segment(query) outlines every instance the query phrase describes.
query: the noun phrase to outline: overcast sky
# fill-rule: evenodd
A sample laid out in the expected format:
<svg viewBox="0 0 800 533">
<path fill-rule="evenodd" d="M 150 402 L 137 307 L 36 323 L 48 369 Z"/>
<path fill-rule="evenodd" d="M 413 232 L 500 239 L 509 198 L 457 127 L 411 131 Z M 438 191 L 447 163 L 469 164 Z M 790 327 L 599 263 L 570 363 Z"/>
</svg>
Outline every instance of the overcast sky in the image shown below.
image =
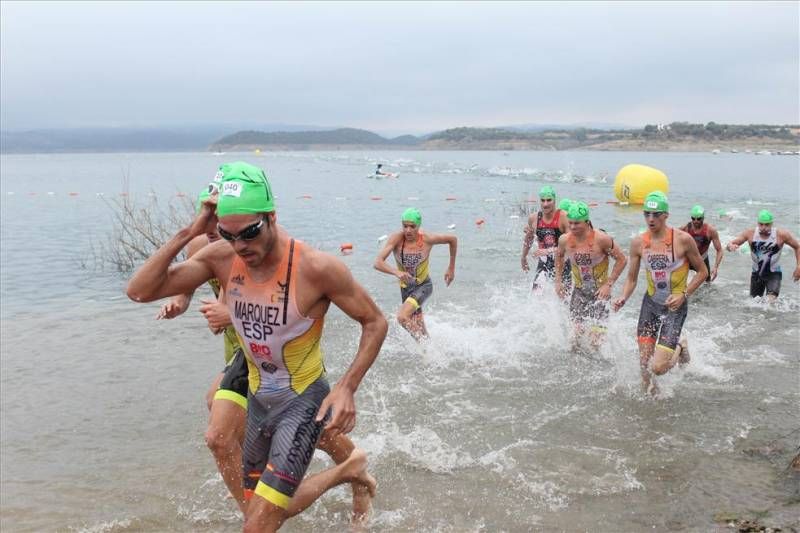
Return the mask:
<svg viewBox="0 0 800 533">
<path fill-rule="evenodd" d="M 3 129 L 94 126 L 154 126 L 184 123 L 276 123 L 363 127 L 377 132 L 418 133 L 463 125 L 482 126 L 539 123 L 603 122 L 636 125 L 659 122 L 796 123 L 800 121 L 800 10 L 797 2 L 629 3 L 471 3 L 375 2 L 337 3 L 91 2 L 2 2 L 0 9 L 2 70 L 0 77 L 0 112 Z"/>
</svg>

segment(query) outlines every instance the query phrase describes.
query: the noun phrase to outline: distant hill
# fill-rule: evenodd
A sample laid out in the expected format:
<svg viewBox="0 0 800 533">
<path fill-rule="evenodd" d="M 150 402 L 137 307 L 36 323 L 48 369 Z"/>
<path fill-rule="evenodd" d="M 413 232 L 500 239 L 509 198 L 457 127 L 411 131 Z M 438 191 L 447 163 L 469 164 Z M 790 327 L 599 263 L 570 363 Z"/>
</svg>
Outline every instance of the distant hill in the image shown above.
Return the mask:
<svg viewBox="0 0 800 533">
<path fill-rule="evenodd" d="M 218 140 L 211 145 L 211 150 L 223 150 L 250 149 L 258 147 L 274 147 L 298 149 L 304 149 L 320 146 L 415 146 L 421 143 L 419 138 L 409 135 L 388 139 L 369 131 L 352 128 L 341 128 L 333 130 L 325 131 L 277 132 L 242 131 L 229 135 Z"/>
<path fill-rule="evenodd" d="M 5 153 L 93 152 L 117 152 L 202 151 L 206 150 L 211 143 L 230 132 L 245 127 L 254 127 L 262 131 L 281 131 L 326 130 L 322 127 L 281 124 L 245 125 L 241 123 L 217 124 L 179 125 L 158 127 L 101 127 L 18 130 L 0 130 L 0 152 Z"/>
</svg>

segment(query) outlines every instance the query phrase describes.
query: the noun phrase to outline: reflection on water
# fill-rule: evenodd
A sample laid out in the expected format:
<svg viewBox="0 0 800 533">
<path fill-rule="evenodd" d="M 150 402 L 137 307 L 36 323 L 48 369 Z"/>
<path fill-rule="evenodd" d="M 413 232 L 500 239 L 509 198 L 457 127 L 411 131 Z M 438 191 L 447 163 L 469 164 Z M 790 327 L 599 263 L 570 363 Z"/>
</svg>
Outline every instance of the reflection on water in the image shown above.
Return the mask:
<svg viewBox="0 0 800 533">
<path fill-rule="evenodd" d="M 273 182 L 280 222 L 295 235 L 334 254 L 342 242 L 354 243 L 353 254 L 342 258 L 391 319 L 401 298 L 394 280 L 371 269 L 379 237 L 399 228 L 399 214 L 411 203 L 421 208 L 427 232 L 455 231 L 460 241 L 455 283 L 445 288 L 446 249 L 435 248 L 430 265 L 436 291 L 425 309 L 432 340 L 418 346 L 394 322 L 381 354 L 358 393 L 359 424 L 352 438 L 367 451 L 379 485 L 372 531 L 712 530 L 715 517 L 764 512 L 764 523 L 798 527 L 798 477 L 785 469 L 797 446 L 800 361 L 798 351 L 800 291 L 787 274 L 777 306 L 747 298 L 749 256 L 727 254 L 717 281 L 692 298 L 686 327 L 693 363 L 662 378 L 662 400 L 641 396 L 634 334 L 643 279 L 630 303 L 610 320 L 608 340 L 600 352 L 589 356 L 572 353 L 566 310 L 550 292 L 534 297 L 518 263 L 527 201 L 547 181 L 561 196 L 598 203 L 591 216 L 626 248 L 643 223 L 639 211 L 606 205 L 616 169 L 633 161 L 660 167 L 671 177 L 672 223 L 685 223 L 695 202 L 726 217 L 712 219 L 724 242 L 750 225 L 757 211 L 769 204 L 780 225 L 798 233 L 798 169 L 794 158 L 748 158 L 744 155 L 580 153 L 341 153 L 231 154 L 265 166 Z M 81 270 L 79 258 L 93 240 L 105 235 L 110 217 L 95 193 L 118 194 L 123 173 L 130 174 L 130 194 L 170 196 L 199 189 L 221 161 L 211 154 L 80 155 L 2 157 L 2 334 L 1 411 L 3 531 L 237 531 L 241 525 L 202 439 L 207 416 L 202 394 L 222 364 L 221 341 L 209 334 L 196 306 L 176 321 L 154 321 L 158 304 L 134 305 L 123 296 L 125 280 L 112 273 Z M 289 531 L 342 531 L 348 519 L 349 488 L 337 488 L 284 528 Z M 323 343 L 332 379 L 340 376 L 356 351 L 358 328 L 337 310 L 331 312 Z M 377 160 L 402 176 L 393 180 L 365 180 Z M 789 252 L 782 261 L 787 273 L 795 266 Z M 319 455 L 311 469 L 324 468 L 328 459 Z"/>
</svg>

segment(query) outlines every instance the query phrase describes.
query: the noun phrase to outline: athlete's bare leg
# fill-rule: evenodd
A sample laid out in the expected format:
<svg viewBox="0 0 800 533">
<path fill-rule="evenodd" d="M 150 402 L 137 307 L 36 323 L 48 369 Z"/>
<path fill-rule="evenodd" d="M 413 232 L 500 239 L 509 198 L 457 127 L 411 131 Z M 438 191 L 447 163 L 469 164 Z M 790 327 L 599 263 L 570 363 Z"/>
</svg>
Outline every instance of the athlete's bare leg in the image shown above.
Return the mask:
<svg viewBox="0 0 800 533">
<path fill-rule="evenodd" d="M 221 372 L 215 377 L 206 393 L 205 397 L 207 405 L 208 410 L 211 411 L 214 397 L 224 376 L 224 372 Z"/>
<path fill-rule="evenodd" d="M 242 445 L 246 423 L 246 409 L 235 402 L 227 399 L 216 399 L 212 404 L 209 422 L 205 437 L 206 443 L 214 457 L 219 471 L 228 489 L 243 513 L 246 505 L 244 496 L 242 474 Z"/>
<path fill-rule="evenodd" d="M 678 363 L 680 367 L 684 367 L 690 362 L 691 358 L 689 353 L 687 340 L 684 338 L 680 340 L 678 347 L 677 345 L 676 350 L 678 353 Z"/>
<path fill-rule="evenodd" d="M 651 364 L 652 372 L 657 375 L 662 375 L 666 373 L 675 366 L 679 359 L 681 351 L 681 346 L 679 343 L 674 350 L 659 346 L 656 346 Z"/>
<path fill-rule="evenodd" d="M 414 314 L 418 307 L 406 300 L 402 305 L 398 313 L 397 318 L 402 327 L 410 333 L 414 339 L 418 341 L 422 338 L 427 337 L 427 331 L 420 312 L 416 318 Z"/>
<path fill-rule="evenodd" d="M 356 448 L 345 461 L 338 465 L 308 477 L 303 480 L 299 486 L 287 509 L 283 509 L 269 502 L 265 499 L 257 495 L 253 496 L 248 505 L 244 527 L 244 533 L 251 533 L 274 532 L 281 526 L 286 519 L 298 514 L 307 508 L 326 491 L 338 485 L 348 482 L 355 482 L 367 486 L 370 493 L 374 497 L 376 485 L 375 479 L 366 472 L 367 458 L 365 451 Z"/>
<path fill-rule="evenodd" d="M 658 390 L 652 378 L 652 374 L 650 368 L 650 361 L 653 356 L 655 349 L 655 340 L 648 340 L 646 341 L 639 340 L 638 344 L 640 356 L 640 370 L 642 378 L 642 391 L 656 394 Z"/>
<path fill-rule="evenodd" d="M 348 436 L 340 434 L 331 440 L 329 434 L 326 430 L 322 435 L 316 447 L 327 453 L 336 464 L 340 464 L 350 457 L 355 448 L 354 444 Z M 369 517 L 371 508 L 372 496 L 371 489 L 374 493 L 374 486 L 372 489 L 368 486 L 354 481 L 351 485 L 353 496 L 353 506 L 351 518 L 351 522 L 355 524 L 363 524 Z"/>
</svg>

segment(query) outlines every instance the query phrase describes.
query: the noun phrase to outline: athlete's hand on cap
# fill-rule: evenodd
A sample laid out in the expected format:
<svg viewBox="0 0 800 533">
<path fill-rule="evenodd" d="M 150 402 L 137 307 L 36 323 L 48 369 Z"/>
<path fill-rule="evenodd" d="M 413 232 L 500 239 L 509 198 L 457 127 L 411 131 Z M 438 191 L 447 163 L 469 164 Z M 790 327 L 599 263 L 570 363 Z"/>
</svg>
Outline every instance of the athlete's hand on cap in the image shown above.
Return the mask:
<svg viewBox="0 0 800 533">
<path fill-rule="evenodd" d="M 625 304 L 626 302 L 627 301 L 623 298 L 618 298 L 613 302 L 612 306 L 615 312 L 619 311 Z"/>
<path fill-rule="evenodd" d="M 447 286 L 451 284 L 454 279 L 454 269 L 452 268 L 448 268 L 445 273 L 444 275 L 444 279 Z"/>
<path fill-rule="evenodd" d="M 231 325 L 230 313 L 227 304 L 214 300 L 200 300 L 204 304 L 200 307 L 200 311 L 204 316 L 208 322 L 208 325 L 211 330 L 218 333 L 226 327 Z"/>
<path fill-rule="evenodd" d="M 199 212 L 195 218 L 191 226 L 191 233 L 196 236 L 206 233 L 215 233 L 218 220 L 216 215 L 217 195 L 213 195 L 202 202 L 202 206 Z"/>
<path fill-rule="evenodd" d="M 330 409 L 332 416 L 325 426 L 326 430 L 330 431 L 330 436 L 334 437 L 340 433 L 345 434 L 350 432 L 356 426 L 356 412 L 353 393 L 345 387 L 341 387 L 337 383 L 333 389 L 325 398 L 320 406 L 316 418 L 316 422 L 322 422 Z"/>
</svg>

